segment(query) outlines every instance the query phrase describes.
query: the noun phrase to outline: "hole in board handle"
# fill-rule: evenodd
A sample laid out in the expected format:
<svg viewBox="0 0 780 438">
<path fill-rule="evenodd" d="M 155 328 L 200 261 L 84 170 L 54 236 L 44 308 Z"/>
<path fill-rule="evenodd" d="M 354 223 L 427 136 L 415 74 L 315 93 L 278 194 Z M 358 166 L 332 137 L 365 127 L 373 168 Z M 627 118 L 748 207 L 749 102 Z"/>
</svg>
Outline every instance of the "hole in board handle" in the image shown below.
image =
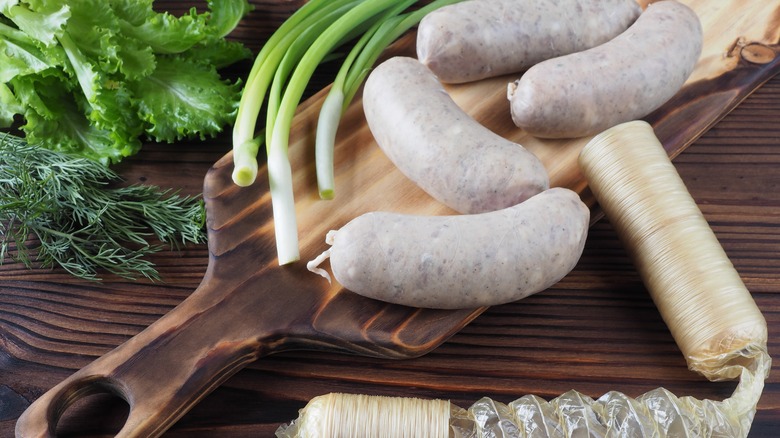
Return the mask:
<svg viewBox="0 0 780 438">
<path fill-rule="evenodd" d="M 52 411 L 54 418 L 50 418 L 50 427 L 55 433 L 55 437 L 102 436 L 115 436 L 124 426 L 128 418 L 130 407 L 119 387 L 103 377 L 97 377 L 80 380 L 64 391 L 57 405 Z"/>
</svg>

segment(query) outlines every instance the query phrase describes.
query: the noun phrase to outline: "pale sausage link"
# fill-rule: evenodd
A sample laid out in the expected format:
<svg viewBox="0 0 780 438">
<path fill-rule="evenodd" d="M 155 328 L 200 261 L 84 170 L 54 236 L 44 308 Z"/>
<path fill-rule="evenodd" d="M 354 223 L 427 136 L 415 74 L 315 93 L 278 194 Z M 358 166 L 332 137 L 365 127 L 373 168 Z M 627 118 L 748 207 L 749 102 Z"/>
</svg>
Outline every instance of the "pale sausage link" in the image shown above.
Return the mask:
<svg viewBox="0 0 780 438">
<path fill-rule="evenodd" d="M 443 83 L 462 83 L 522 71 L 543 60 L 584 50 L 606 42 L 625 30 L 639 16 L 641 9 L 635 0 L 542 0 L 528 1 L 506 0 L 469 0 L 441 8 L 427 15 L 419 25 L 416 44 L 418 59 L 430 68 Z"/>
<path fill-rule="evenodd" d="M 543 290 L 556 283 L 572 270 L 582 254 L 589 224 L 590 212 L 577 193 L 565 188 L 552 188 L 535 196 L 520 204 L 501 210 L 474 215 L 424 216 L 379 212 L 368 213 L 354 219 L 329 236 L 332 246 L 329 250 L 331 269 L 336 280 L 346 289 L 371 298 L 393 303 L 416 307 L 448 309 L 476 308 L 512 302 Z M 308 268 L 322 274 L 317 265 L 323 258 L 319 258 Z"/>
<path fill-rule="evenodd" d="M 595 134 L 620 123 L 644 117 L 670 99 L 683 85 L 692 72 L 701 53 L 703 42 L 702 27 L 696 14 L 688 7 L 673 0 L 664 0 L 650 5 L 629 29 L 612 40 L 594 48 L 545 61 L 533 66 L 517 81 L 508 85 L 508 97 L 511 103 L 511 115 L 515 124 L 535 136 L 546 138 L 580 137 Z"/>
<path fill-rule="evenodd" d="M 523 147 L 496 134 L 480 124 L 461 109 L 447 93 L 443 86 L 427 68 L 414 58 L 394 57 L 380 64 L 367 79 L 363 96 L 363 106 L 368 126 L 376 142 L 398 169 L 434 198 L 460 213 L 478 213 L 502 209 L 516 204 L 550 187 L 547 171 L 539 159 Z"/>
</svg>

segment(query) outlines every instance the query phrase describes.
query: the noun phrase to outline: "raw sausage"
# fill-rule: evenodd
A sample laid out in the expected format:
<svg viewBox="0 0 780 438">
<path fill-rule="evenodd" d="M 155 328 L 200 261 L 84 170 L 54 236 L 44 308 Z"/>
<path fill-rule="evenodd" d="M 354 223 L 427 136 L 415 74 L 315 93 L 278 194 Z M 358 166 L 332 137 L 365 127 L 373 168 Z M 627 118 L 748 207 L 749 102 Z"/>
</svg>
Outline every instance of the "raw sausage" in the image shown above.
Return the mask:
<svg viewBox="0 0 780 438">
<path fill-rule="evenodd" d="M 506 0 L 469 0 L 440 8 L 425 16 L 419 25 L 417 36 L 417 57 L 445 83 L 460 83 L 522 71 L 543 60 L 588 49 L 610 40 L 628 28 L 642 12 L 636 0 L 540 0 L 528 1 Z"/>
<path fill-rule="evenodd" d="M 396 166 L 409 178 L 434 198 L 460 213 L 476 213 L 501 209 L 518 203 L 550 187 L 547 171 L 537 157 L 520 145 L 503 138 L 486 128 L 460 109 L 430 71 L 416 59 L 407 57 L 394 57 L 380 64 L 367 78 L 363 96 L 363 106 L 368 126 L 378 145 Z"/>
<path fill-rule="evenodd" d="M 546 138 L 580 137 L 597 133 L 620 123 L 644 117 L 670 99 L 682 86 L 692 72 L 702 50 L 702 27 L 696 14 L 688 7 L 673 0 L 665 0 L 651 4 L 628 30 L 614 39 L 595 48 L 542 62 L 532 67 L 517 81 L 508 85 L 508 97 L 511 103 L 511 113 L 514 123 L 534 136 Z"/>
<path fill-rule="evenodd" d="M 331 231 L 325 240 L 333 246 L 322 257 L 309 264 L 309 269 L 328 277 L 327 272 L 314 266 L 329 256 L 333 276 L 344 288 L 365 296 L 393 303 L 417 307 L 451 309 L 490 306 L 515 301 L 545 289 L 556 283 L 574 268 L 582 253 L 589 224 L 590 212 L 577 193 L 565 188 L 552 188 L 537 195 L 520 204 L 502 210 L 474 215 L 420 216 L 381 212 L 367 213 L 352 220 L 337 231 Z"/>
</svg>

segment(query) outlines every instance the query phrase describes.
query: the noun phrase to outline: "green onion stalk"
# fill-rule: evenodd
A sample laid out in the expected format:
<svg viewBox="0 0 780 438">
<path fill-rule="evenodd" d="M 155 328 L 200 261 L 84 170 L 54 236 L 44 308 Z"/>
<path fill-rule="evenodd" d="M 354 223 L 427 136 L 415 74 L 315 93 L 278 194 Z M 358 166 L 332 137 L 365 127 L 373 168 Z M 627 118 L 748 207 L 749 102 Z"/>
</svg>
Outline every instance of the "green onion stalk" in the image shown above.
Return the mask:
<svg viewBox="0 0 780 438">
<path fill-rule="evenodd" d="M 373 0 L 362 2 L 344 14 L 321 34 L 307 50 L 294 70 L 283 95 L 271 134 L 268 150 L 268 164 L 272 203 L 275 218 L 282 217 L 286 219 L 274 222 L 276 237 L 277 249 L 280 265 L 299 260 L 298 238 L 293 195 L 291 170 L 287 153 L 291 126 L 298 105 L 309 81 L 320 62 L 354 29 L 362 25 L 368 19 L 395 5 L 397 0 Z M 272 170 L 280 173 L 274 176 Z"/>
<path fill-rule="evenodd" d="M 292 172 L 287 152 L 287 144 L 279 145 L 274 144 L 273 139 L 275 132 L 271 127 L 276 127 L 279 114 L 284 104 L 297 108 L 297 102 L 293 104 L 285 103 L 285 97 L 292 80 L 288 83 L 288 78 L 303 60 L 307 50 L 334 21 L 334 17 L 341 16 L 351 5 L 347 5 L 325 14 L 301 33 L 282 58 L 273 76 L 268 95 L 265 133 L 267 149 L 267 164 L 272 205 L 275 220 L 274 226 L 279 264 L 286 264 L 299 260 L 297 225 L 293 192 Z M 294 112 L 289 121 L 285 126 L 289 133 Z"/>
<path fill-rule="evenodd" d="M 263 136 L 255 136 L 256 122 L 269 86 L 280 63 L 287 50 L 302 33 L 321 17 L 323 13 L 348 3 L 352 3 L 356 0 L 311 0 L 299 9 L 283 23 L 270 37 L 257 56 L 247 79 L 240 101 L 233 132 L 234 171 L 232 176 L 235 183 L 243 188 L 254 183 L 258 167 L 256 159 Z"/>
<path fill-rule="evenodd" d="M 315 143 L 315 158 L 316 173 L 318 180 L 319 194 L 322 199 L 332 199 L 334 195 L 333 170 L 333 149 L 337 128 L 342 115 L 349 103 L 345 101 L 344 86 L 348 75 L 357 58 L 368 48 L 369 42 L 373 40 L 379 31 L 385 27 L 393 27 L 398 14 L 414 4 L 416 0 L 401 1 L 393 8 L 387 11 L 381 19 L 376 21 L 359 39 L 343 62 L 329 92 L 324 101 L 318 119 Z M 320 144 L 330 144 L 331 148 L 323 154 L 321 150 Z"/>
<path fill-rule="evenodd" d="M 387 47 L 419 22 L 427 14 L 441 7 L 459 2 L 464 0 L 436 0 L 418 9 L 404 14 L 399 14 L 417 1 L 402 2 L 385 20 L 378 21 L 355 45 L 343 63 L 320 110 L 315 141 L 315 163 L 319 194 L 322 199 L 332 199 L 335 193 L 334 156 L 335 139 L 340 121 L 344 113 L 349 106 L 371 68 Z"/>
<path fill-rule="evenodd" d="M 321 111 L 317 129 L 316 166 L 320 196 L 324 199 L 333 198 L 333 147 L 339 121 L 372 66 L 386 47 L 421 20 L 423 16 L 436 8 L 463 0 L 436 0 L 416 10 L 404 13 L 416 0 L 311 0 L 294 13 L 269 39 L 257 56 L 243 91 L 233 132 L 234 183 L 243 187 L 253 184 L 258 172 L 257 157 L 261 143 L 266 143 L 268 177 L 273 209 L 278 262 L 282 265 L 299 260 L 298 238 L 291 168 L 288 155 L 290 130 L 297 107 L 316 68 L 346 42 L 359 38 L 344 60 Z M 266 123 L 259 135 L 255 134 L 257 119 L 264 102 L 266 106 Z"/>
<path fill-rule="evenodd" d="M 357 2 L 353 0 L 352 2 L 322 14 L 322 16 L 303 31 L 289 47 L 275 70 L 267 97 L 266 127 L 274 127 L 281 103 L 290 74 L 294 71 L 306 53 L 307 48 L 311 47 L 321 34 Z M 265 130 L 266 145 L 271 145 L 271 130 Z"/>
</svg>

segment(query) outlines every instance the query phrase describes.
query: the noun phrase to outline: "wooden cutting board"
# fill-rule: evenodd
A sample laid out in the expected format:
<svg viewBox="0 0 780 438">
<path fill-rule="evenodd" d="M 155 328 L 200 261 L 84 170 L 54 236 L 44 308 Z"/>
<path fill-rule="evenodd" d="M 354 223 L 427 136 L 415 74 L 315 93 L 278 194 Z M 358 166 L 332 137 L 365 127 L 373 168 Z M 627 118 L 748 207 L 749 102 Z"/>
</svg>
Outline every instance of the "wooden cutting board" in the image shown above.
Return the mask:
<svg viewBox="0 0 780 438">
<path fill-rule="evenodd" d="M 264 168 L 254 186 L 242 190 L 231 183 L 232 159 L 229 153 L 207 173 L 203 195 L 207 203 L 210 259 L 208 269 L 199 288 L 171 312 L 133 338 L 74 374 L 39 398 L 16 423 L 18 436 L 48 436 L 59 416 L 71 403 L 94 391 L 113 391 L 127 400 L 131 408 L 126 424 L 118 436 L 159 436 L 211 390 L 248 363 L 271 353 L 294 349 L 327 350 L 389 358 L 415 357 L 434 349 L 484 310 L 434 311 L 390 305 L 357 296 L 307 271 L 303 262 L 284 267 L 276 266 L 271 210 Z M 705 47 L 698 66 L 684 88 L 668 104 L 647 117 L 672 157 L 677 155 L 780 68 L 777 54 L 780 49 L 780 1 L 712 1 L 686 1 L 700 16 L 705 32 Z M 324 202 L 317 197 L 313 160 L 313 139 L 318 109 L 325 95 L 323 90 L 301 106 L 291 134 L 290 158 L 293 166 L 302 260 L 310 260 L 326 248 L 324 233 L 367 211 L 382 210 L 432 215 L 453 213 L 406 180 L 377 148 L 363 118 L 360 100 L 356 100 L 346 113 L 338 134 L 336 154 L 336 199 Z M 573 188 L 594 205 L 576 162 L 578 154 L 589 138 L 540 142 L 512 125 L 506 99 L 506 85 L 511 76 L 448 88 L 456 102 L 490 129 L 527 147 L 543 160 L 551 176 L 552 185 Z M 387 54 L 413 55 L 414 36 L 410 34 Z"/>
</svg>

